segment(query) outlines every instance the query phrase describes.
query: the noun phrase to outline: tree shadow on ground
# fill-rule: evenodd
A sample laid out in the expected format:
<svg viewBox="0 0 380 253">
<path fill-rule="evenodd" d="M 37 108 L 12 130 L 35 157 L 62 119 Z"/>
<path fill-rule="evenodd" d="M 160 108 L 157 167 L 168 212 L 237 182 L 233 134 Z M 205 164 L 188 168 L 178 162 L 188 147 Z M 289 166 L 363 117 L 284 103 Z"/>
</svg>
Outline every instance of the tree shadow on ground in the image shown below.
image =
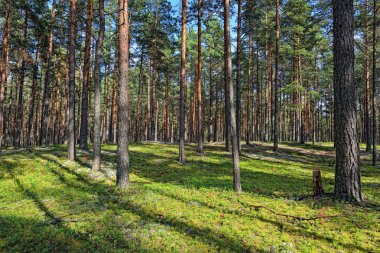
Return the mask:
<svg viewBox="0 0 380 253">
<path fill-rule="evenodd" d="M 221 248 L 226 248 L 232 251 L 260 251 L 263 249 L 256 249 L 248 248 L 235 238 L 230 238 L 220 233 L 215 234 L 212 229 L 194 226 L 185 221 L 169 218 L 162 218 L 161 214 L 151 211 L 140 205 L 126 201 L 120 196 L 116 195 L 109 191 L 109 187 L 93 180 L 87 176 L 76 171 L 66 166 L 59 161 L 50 157 L 52 153 L 46 154 L 42 151 L 37 154 L 43 159 L 54 163 L 57 167 L 50 170 L 54 173 L 61 182 L 69 187 L 78 188 L 82 191 L 88 192 L 100 198 L 100 203 L 114 203 L 109 207 L 116 213 L 121 210 L 132 212 L 140 216 L 142 219 L 164 224 L 171 227 L 180 233 L 184 233 L 194 238 L 200 239 L 206 243 Z M 152 158 L 158 160 L 163 160 L 160 156 L 133 151 L 131 154 L 132 167 L 136 169 L 136 174 L 142 177 L 147 177 L 152 181 L 177 185 L 183 187 L 196 188 L 205 183 L 212 177 L 222 175 L 222 179 L 217 179 L 214 183 L 216 187 L 206 185 L 206 188 L 213 188 L 226 189 L 225 184 L 230 188 L 231 183 L 229 179 L 223 179 L 227 176 L 230 177 L 231 173 L 229 169 L 220 169 L 226 167 L 231 167 L 229 162 L 214 163 L 198 162 L 190 162 L 184 166 L 180 165 L 175 161 L 167 161 L 157 164 L 148 160 Z M 283 222 L 279 222 L 276 218 L 268 219 L 258 216 L 262 220 L 278 227 L 283 231 L 300 236 L 306 236 L 311 238 L 339 244 L 345 247 L 349 247 L 368 252 L 368 250 L 355 244 L 340 242 L 335 241 L 333 237 L 320 235 L 315 232 L 306 230 L 293 225 L 287 225 Z M 33 192 L 25 188 L 24 191 L 27 198 L 36 199 L 36 206 L 43 204 Z M 173 178 L 168 178 L 171 169 L 167 172 L 161 174 L 160 171 L 165 170 L 167 166 L 178 171 Z M 188 201 L 178 196 L 170 196 L 170 193 L 163 192 L 159 193 L 175 200 L 184 202 Z M 67 173 L 75 176 L 77 183 L 67 180 L 63 173 Z M 114 161 L 116 156 L 112 153 L 103 157 L 106 160 Z M 195 175 L 201 179 L 194 182 L 192 178 L 194 175 L 193 170 L 196 170 Z M 282 186 L 285 182 L 286 178 L 280 177 L 278 181 Z M 211 209 L 219 208 L 205 203 L 201 204 Z M 268 181 L 264 181 L 263 186 L 268 187 L 272 182 Z M 181 176 L 178 172 L 186 172 L 183 178 L 176 178 Z M 205 164 L 205 168 L 199 169 L 199 163 Z M 135 161 L 132 157 L 142 156 Z M 12 170 L 15 166 L 6 166 Z M 250 178 L 250 180 L 257 180 L 260 178 Z M 50 216 L 54 218 L 54 214 L 50 212 Z M 58 156 L 59 151 L 58 153 L 53 153 L 54 156 Z M 207 167 L 217 167 L 212 170 Z M 38 207 L 43 210 L 46 206 Z M 249 215 L 246 212 L 241 215 Z M 298 182 L 291 182 L 292 185 Z M 299 181 L 305 181 L 300 178 Z M 249 177 L 250 173 L 245 176 Z M 135 169 L 131 171 L 135 173 Z M 165 157 L 166 160 L 170 159 Z"/>
<path fill-rule="evenodd" d="M 135 151 L 130 151 L 130 156 L 131 172 L 138 176 L 154 182 L 163 183 L 167 183 L 188 188 L 205 188 L 227 190 L 231 189 L 232 185 L 232 166 L 231 161 L 219 161 L 215 163 L 204 161 L 190 161 L 183 165 L 173 159 L 158 155 Z M 267 196 L 282 197 L 293 197 L 297 192 L 301 197 L 312 192 L 311 178 L 300 178 L 262 172 L 242 168 L 241 171 L 242 184 L 246 192 L 253 192 Z M 102 154 L 102 160 L 116 164 L 117 154 Z M 84 167 L 91 168 L 90 164 L 79 158 L 76 160 Z M 280 165 L 282 163 L 276 161 L 271 164 Z"/>
<path fill-rule="evenodd" d="M 27 218 L 11 215 L 0 215 L 0 239 L 1 237 L 0 251 L 9 252 L 97 252 L 101 251 L 102 247 L 95 243 L 89 241 L 86 234 L 83 234 L 61 225 L 56 225 L 48 224 L 38 219 Z"/>
<path fill-rule="evenodd" d="M 70 173 L 76 176 L 78 180 L 88 185 L 82 189 L 91 192 L 96 192 L 99 196 L 103 196 L 101 201 L 106 201 L 115 205 L 109 205 L 113 211 L 117 212 L 121 209 L 132 212 L 138 215 L 143 219 L 167 225 L 179 232 L 184 233 L 194 238 L 200 239 L 205 242 L 218 247 L 219 248 L 228 249 L 231 251 L 237 251 L 241 252 L 252 251 L 256 252 L 264 250 L 262 249 L 255 249 L 244 246 L 241 242 L 233 238 L 226 237 L 224 234 L 219 234 L 209 228 L 197 227 L 194 226 L 185 221 L 182 221 L 168 217 L 162 218 L 162 215 L 149 210 L 140 205 L 122 199 L 122 197 L 117 195 L 112 198 L 108 198 L 110 192 L 98 183 L 93 182 L 82 175 L 64 166 L 63 169 L 66 173 Z M 354 248 L 366 252 L 370 251 L 353 243 L 339 242 L 335 241 L 333 237 L 329 236 L 324 236 L 313 231 L 305 230 L 294 224 L 290 224 L 278 221 L 276 218 L 272 219 L 265 218 L 259 215 L 254 215 L 254 217 L 278 227 L 282 231 L 299 236 L 305 236 L 330 243 L 334 242 L 345 247 Z M 162 191 L 158 194 L 164 195 L 175 200 L 183 202 L 188 201 L 178 196 L 174 196 Z M 206 203 L 201 204 L 211 209 L 219 209 L 219 207 L 211 206 Z M 50 158 L 50 162 L 55 162 L 57 166 L 63 166 L 61 163 Z M 238 214 L 250 216 L 250 214 L 246 212 Z M 218 211 L 227 211 L 222 209 L 221 209 Z"/>
<path fill-rule="evenodd" d="M 57 161 L 42 154 L 39 154 L 38 156 L 52 163 L 66 173 L 74 175 L 78 181 L 85 184 L 78 189 L 100 198 L 98 203 L 108 203 L 108 208 L 116 213 L 122 210 L 133 213 L 139 216 L 144 220 L 151 221 L 169 226 L 173 229 L 180 233 L 183 233 L 196 239 L 221 249 L 227 249 L 232 252 L 261 252 L 263 250 L 246 246 L 243 242 L 241 242 L 236 239 L 217 232 L 210 228 L 195 226 L 186 221 L 182 221 L 168 217 L 162 217 L 162 215 L 149 210 L 146 210 L 141 206 L 128 201 L 123 200 L 122 195 L 109 191 L 109 189 L 106 185 L 95 182 L 89 178 L 69 168 Z M 21 182 L 16 178 L 14 178 L 17 184 L 24 193 L 26 198 L 30 198 L 40 210 L 44 212 L 49 219 L 55 220 L 59 220 L 39 199 L 37 195 L 30 190 L 23 186 Z M 69 182 L 66 178 L 64 174 L 57 169 L 50 168 L 50 171 L 64 184 L 68 187 L 79 187 L 76 183 Z M 63 226 L 61 222 L 56 222 L 61 226 Z"/>
</svg>

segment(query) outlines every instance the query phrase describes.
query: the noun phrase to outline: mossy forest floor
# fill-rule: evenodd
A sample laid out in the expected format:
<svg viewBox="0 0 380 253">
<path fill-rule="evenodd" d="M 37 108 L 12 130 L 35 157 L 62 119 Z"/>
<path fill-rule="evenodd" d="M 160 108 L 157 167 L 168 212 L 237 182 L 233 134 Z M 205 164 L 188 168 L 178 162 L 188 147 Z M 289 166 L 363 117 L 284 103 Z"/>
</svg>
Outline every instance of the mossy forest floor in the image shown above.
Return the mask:
<svg viewBox="0 0 380 253">
<path fill-rule="evenodd" d="M 115 191 L 116 145 L 104 145 L 102 170 L 96 173 L 90 172 L 92 155 L 78 150 L 78 159 L 74 162 L 66 161 L 66 146 L 1 151 L 0 156 L 0 252 L 307 252 L 380 252 L 380 168 L 370 167 L 370 155 L 362 153 L 362 184 L 366 202 L 358 205 L 334 201 L 330 196 L 333 191 L 334 175 L 334 150 L 331 143 L 324 143 L 313 146 L 309 144 L 302 145 L 287 143 L 280 144 L 280 152 L 276 154 L 271 151 L 270 144 L 256 143 L 251 146 L 244 146 L 241 158 L 241 173 L 243 193 L 238 196 L 232 189 L 232 169 L 230 155 L 224 151 L 222 144 L 205 145 L 205 155 L 199 156 L 194 145 L 185 147 L 188 161 L 184 166 L 177 161 L 177 146 L 157 143 L 143 143 L 130 145 L 131 171 L 131 189 L 124 193 Z M 321 168 L 326 196 L 317 199 L 312 197 L 312 170 L 317 167 Z M 262 208 L 253 208 L 249 205 L 259 205 L 267 207 L 278 213 L 303 217 L 338 216 L 307 221 L 279 215 Z"/>
</svg>

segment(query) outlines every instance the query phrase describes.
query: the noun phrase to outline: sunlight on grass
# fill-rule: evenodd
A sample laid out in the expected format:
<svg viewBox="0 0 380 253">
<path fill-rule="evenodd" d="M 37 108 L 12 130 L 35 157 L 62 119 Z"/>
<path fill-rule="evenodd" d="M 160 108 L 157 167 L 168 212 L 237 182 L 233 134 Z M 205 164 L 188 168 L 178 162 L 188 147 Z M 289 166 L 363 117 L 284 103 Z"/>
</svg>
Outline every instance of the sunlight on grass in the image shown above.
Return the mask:
<svg viewBox="0 0 380 253">
<path fill-rule="evenodd" d="M 318 199 L 311 198 L 311 174 L 314 167 L 321 167 L 325 191 L 333 192 L 334 174 L 334 161 L 332 144 L 302 145 L 283 143 L 278 154 L 271 153 L 269 144 L 258 143 L 250 147 L 244 145 L 241 166 L 242 183 L 244 192 L 237 196 L 232 189 L 232 168 L 229 154 L 224 151 L 222 145 L 205 145 L 205 156 L 199 156 L 192 144 L 185 149 L 188 161 L 184 166 L 177 161 L 177 146 L 173 145 L 141 143 L 130 146 L 132 187 L 127 193 L 121 194 L 113 190 L 116 159 L 116 145 L 104 145 L 102 171 L 91 173 L 91 153 L 78 152 L 78 161 L 66 162 L 66 147 L 62 146 L 47 148 L 24 149 L 16 152 L 0 155 L 0 251 L 58 251 L 81 252 L 85 251 L 182 252 L 268 252 L 272 248 L 278 251 L 299 252 L 330 252 L 340 250 L 347 252 L 373 252 L 377 250 L 380 237 L 380 227 L 378 222 L 380 199 L 380 171 L 363 161 L 362 180 L 367 203 L 361 206 L 355 206 L 347 203 L 335 202 L 329 197 Z M 279 216 L 262 209 L 249 208 L 249 204 L 262 205 L 281 213 L 305 217 L 342 215 L 338 217 L 304 221 Z"/>
</svg>

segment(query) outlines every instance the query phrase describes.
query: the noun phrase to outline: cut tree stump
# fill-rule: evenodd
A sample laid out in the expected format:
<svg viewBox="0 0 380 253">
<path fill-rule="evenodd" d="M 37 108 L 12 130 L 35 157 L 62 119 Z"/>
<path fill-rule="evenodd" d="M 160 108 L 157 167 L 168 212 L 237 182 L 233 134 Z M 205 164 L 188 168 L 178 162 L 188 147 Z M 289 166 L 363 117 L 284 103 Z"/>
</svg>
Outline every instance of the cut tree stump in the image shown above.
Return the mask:
<svg viewBox="0 0 380 253">
<path fill-rule="evenodd" d="M 322 183 L 321 171 L 320 168 L 317 168 L 313 170 L 313 195 L 314 197 L 319 196 L 321 196 L 324 192 L 323 188 Z"/>
</svg>

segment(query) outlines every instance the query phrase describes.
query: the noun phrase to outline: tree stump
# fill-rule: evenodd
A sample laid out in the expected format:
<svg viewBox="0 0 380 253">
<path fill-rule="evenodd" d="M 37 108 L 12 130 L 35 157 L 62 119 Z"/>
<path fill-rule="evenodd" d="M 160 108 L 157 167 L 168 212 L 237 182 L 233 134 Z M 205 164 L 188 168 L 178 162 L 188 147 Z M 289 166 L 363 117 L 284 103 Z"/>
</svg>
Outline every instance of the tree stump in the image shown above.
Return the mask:
<svg viewBox="0 0 380 253">
<path fill-rule="evenodd" d="M 319 196 L 321 196 L 324 192 L 323 188 L 322 183 L 321 171 L 320 168 L 317 168 L 313 170 L 313 195 L 314 197 Z"/>
</svg>

